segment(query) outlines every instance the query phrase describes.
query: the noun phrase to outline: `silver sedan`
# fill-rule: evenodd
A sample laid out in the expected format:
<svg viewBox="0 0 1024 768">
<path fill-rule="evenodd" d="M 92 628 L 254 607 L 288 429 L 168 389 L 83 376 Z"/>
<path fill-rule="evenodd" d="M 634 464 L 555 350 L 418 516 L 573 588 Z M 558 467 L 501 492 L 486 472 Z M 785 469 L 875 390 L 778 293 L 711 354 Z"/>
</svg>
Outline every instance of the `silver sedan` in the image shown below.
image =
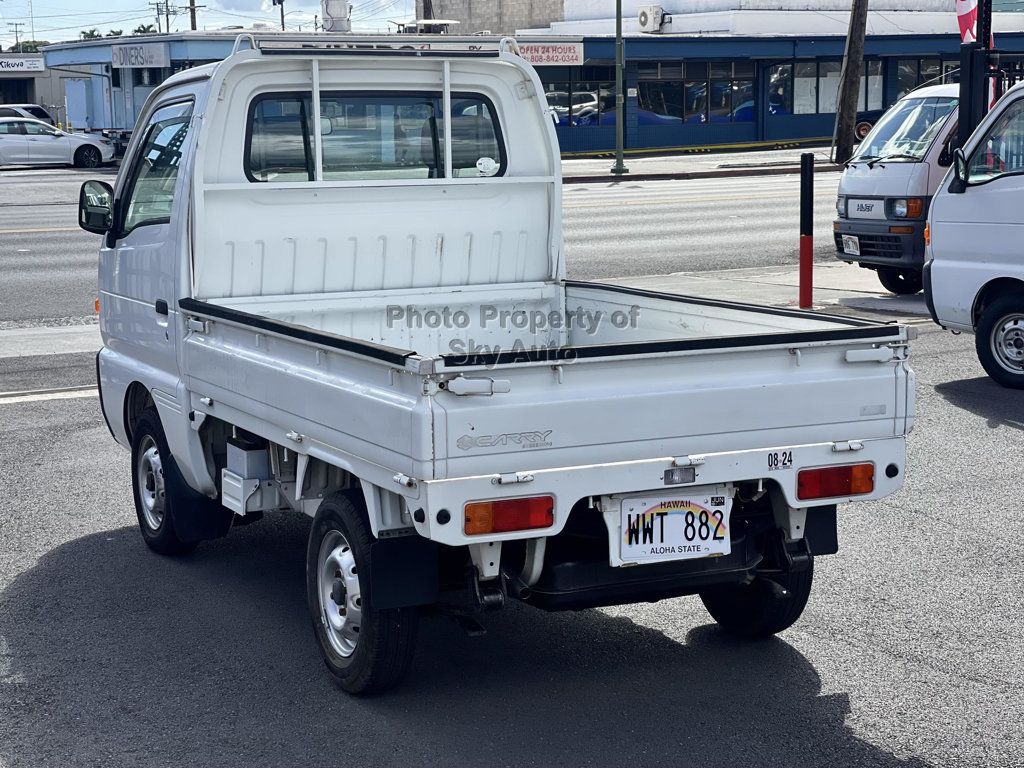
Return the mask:
<svg viewBox="0 0 1024 768">
<path fill-rule="evenodd" d="M 90 135 L 65 132 L 39 120 L 16 118 L 0 118 L 0 165 L 73 165 L 77 167 L 94 168 L 113 159 L 115 148 L 108 140 Z"/>
</svg>

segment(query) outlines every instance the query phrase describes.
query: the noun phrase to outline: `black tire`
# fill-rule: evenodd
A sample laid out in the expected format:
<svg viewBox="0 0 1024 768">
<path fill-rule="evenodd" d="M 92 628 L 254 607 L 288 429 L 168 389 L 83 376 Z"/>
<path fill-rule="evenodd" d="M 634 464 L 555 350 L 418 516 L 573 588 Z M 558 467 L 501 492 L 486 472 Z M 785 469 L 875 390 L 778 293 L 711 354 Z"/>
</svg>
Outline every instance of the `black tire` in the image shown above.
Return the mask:
<svg viewBox="0 0 1024 768">
<path fill-rule="evenodd" d="M 784 597 L 763 578 L 759 578 L 747 585 L 723 585 L 703 591 L 700 596 L 707 610 L 725 632 L 736 636 L 751 639 L 771 636 L 792 626 L 800 617 L 808 601 L 813 580 L 813 557 L 807 569 L 786 574 L 772 574 L 771 580 L 786 590 Z"/>
<path fill-rule="evenodd" d="M 367 588 L 373 539 L 362 500 L 355 494 L 338 493 L 330 496 L 322 502 L 313 521 L 307 551 L 307 600 L 314 632 L 323 659 L 332 677 L 341 688 L 351 694 L 366 694 L 384 691 L 397 685 L 406 675 L 412 660 L 420 615 L 415 608 L 378 610 L 373 607 L 372 596 Z M 345 647 L 354 638 L 354 648 Z M 339 553 L 338 559 L 332 559 L 331 553 Z"/>
<path fill-rule="evenodd" d="M 912 295 L 921 291 L 923 287 L 923 279 L 920 271 L 912 269 L 901 269 L 889 267 L 879 267 L 877 273 L 881 284 L 890 292 L 897 295 Z"/>
<path fill-rule="evenodd" d="M 134 425 L 132 437 L 132 484 L 136 511 L 142 537 L 149 548 L 159 554 L 171 556 L 187 554 L 196 548 L 198 541 L 185 541 L 179 537 L 175 524 L 175 512 L 191 500 L 182 492 L 181 481 L 173 462 L 157 411 L 151 407 L 144 410 Z M 149 503 L 150 496 L 153 504 L 159 506 L 158 510 Z M 151 451 L 155 451 L 155 464 Z"/>
<path fill-rule="evenodd" d="M 85 145 L 80 147 L 75 153 L 74 158 L 74 166 L 81 168 L 94 168 L 99 167 L 102 163 L 102 156 L 100 150 L 93 146 L 89 145 Z"/>
<path fill-rule="evenodd" d="M 1002 296 L 988 304 L 984 309 L 975 331 L 975 341 L 978 358 L 987 373 L 994 381 L 1007 388 L 1024 389 L 1024 293 L 1014 293 Z"/>
</svg>

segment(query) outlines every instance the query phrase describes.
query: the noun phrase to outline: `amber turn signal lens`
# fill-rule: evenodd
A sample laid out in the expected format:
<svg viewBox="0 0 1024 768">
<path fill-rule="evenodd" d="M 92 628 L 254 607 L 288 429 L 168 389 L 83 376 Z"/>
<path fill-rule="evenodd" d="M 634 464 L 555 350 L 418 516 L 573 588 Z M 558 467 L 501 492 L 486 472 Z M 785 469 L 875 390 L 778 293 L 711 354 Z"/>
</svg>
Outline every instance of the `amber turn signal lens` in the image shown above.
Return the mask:
<svg viewBox="0 0 1024 768">
<path fill-rule="evenodd" d="M 909 198 L 907 201 L 907 218 L 920 218 L 923 212 L 924 202 L 922 198 Z"/>
<path fill-rule="evenodd" d="M 874 489 L 874 465 L 870 463 L 828 467 L 801 470 L 798 474 L 797 487 L 797 499 L 802 500 L 843 497 L 872 493 Z"/>
<path fill-rule="evenodd" d="M 464 506 L 464 531 L 467 536 L 551 527 L 554 521 L 553 509 L 554 501 L 552 495 L 509 499 L 471 502 Z"/>
<path fill-rule="evenodd" d="M 926 246 L 930 246 L 931 242 L 930 228 L 930 224 L 926 223 L 924 230 L 924 241 Z"/>
<path fill-rule="evenodd" d="M 94 309 L 96 314 L 100 314 L 100 299 L 96 298 L 94 302 Z"/>
<path fill-rule="evenodd" d="M 888 231 L 892 234 L 913 234 L 914 230 L 913 226 L 890 226 Z"/>
</svg>

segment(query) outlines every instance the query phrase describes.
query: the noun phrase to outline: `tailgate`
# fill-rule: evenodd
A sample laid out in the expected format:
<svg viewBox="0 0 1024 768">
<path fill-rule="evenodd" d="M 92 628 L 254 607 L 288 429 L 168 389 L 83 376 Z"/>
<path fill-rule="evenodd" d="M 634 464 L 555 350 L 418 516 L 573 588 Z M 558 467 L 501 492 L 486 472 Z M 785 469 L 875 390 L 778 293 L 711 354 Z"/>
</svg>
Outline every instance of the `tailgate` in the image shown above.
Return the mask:
<svg viewBox="0 0 1024 768">
<path fill-rule="evenodd" d="M 914 414 L 913 375 L 906 361 L 906 329 L 878 326 L 875 339 L 866 327 L 863 339 L 737 348 L 722 347 L 621 357 L 595 357 L 557 364 L 510 365 L 464 372 L 464 378 L 492 378 L 498 385 L 492 395 L 456 395 L 442 389 L 434 398 L 435 478 L 444 478 L 534 470 L 632 460 L 900 436 L 910 431 Z"/>
</svg>

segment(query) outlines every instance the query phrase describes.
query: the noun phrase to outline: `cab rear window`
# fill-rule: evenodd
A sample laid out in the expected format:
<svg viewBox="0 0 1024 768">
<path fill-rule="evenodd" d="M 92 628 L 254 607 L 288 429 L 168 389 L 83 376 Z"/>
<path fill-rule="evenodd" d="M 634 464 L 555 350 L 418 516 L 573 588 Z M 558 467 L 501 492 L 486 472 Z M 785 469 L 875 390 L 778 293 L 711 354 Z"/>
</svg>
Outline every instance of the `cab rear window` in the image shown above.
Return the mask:
<svg viewBox="0 0 1024 768">
<path fill-rule="evenodd" d="M 431 179 L 444 177 L 444 122 L 441 93 L 391 93 L 381 94 L 322 92 L 319 119 L 314 119 L 311 93 L 265 94 L 254 99 L 249 110 L 245 163 L 246 176 L 253 182 L 301 182 L 315 179 L 316 131 L 321 133 L 323 180 Z M 452 94 L 452 171 L 454 177 L 498 176 L 505 171 L 505 153 L 493 105 L 482 95 Z"/>
</svg>

